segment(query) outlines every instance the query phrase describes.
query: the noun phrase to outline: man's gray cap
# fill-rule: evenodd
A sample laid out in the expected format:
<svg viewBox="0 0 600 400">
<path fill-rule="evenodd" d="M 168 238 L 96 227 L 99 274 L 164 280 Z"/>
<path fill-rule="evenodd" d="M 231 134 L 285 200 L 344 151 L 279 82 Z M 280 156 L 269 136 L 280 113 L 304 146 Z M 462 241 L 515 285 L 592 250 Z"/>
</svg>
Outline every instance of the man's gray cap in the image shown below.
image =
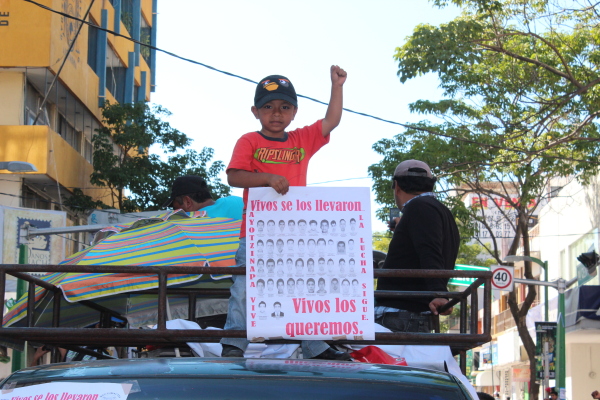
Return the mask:
<svg viewBox="0 0 600 400">
<path fill-rule="evenodd" d="M 396 168 L 394 173 L 394 177 L 406 176 L 410 176 L 425 177 L 431 178 L 433 177 L 430 169 L 428 165 L 422 161 L 414 160 L 405 160 L 399 164 Z"/>
</svg>

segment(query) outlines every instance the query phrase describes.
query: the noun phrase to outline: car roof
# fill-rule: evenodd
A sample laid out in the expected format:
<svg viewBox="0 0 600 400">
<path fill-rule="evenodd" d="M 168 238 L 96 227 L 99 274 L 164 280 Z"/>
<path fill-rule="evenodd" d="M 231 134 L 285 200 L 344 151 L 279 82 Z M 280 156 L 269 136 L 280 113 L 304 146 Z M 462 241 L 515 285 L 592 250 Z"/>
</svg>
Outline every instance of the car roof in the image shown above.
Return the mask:
<svg viewBox="0 0 600 400">
<path fill-rule="evenodd" d="M 19 384 L 63 380 L 84 380 L 108 378 L 119 379 L 150 377 L 161 378 L 195 376 L 206 378 L 228 377 L 243 378 L 280 377 L 285 379 L 318 377 L 320 379 L 344 379 L 368 381 L 384 381 L 390 383 L 417 385 L 438 386 L 442 389 L 457 385 L 457 380 L 448 373 L 410 367 L 349 362 L 303 359 L 279 359 L 207 358 L 188 357 L 184 358 L 152 358 L 84 361 L 43 365 L 20 370 L 8 377 L 2 384 L 17 383 Z"/>
</svg>

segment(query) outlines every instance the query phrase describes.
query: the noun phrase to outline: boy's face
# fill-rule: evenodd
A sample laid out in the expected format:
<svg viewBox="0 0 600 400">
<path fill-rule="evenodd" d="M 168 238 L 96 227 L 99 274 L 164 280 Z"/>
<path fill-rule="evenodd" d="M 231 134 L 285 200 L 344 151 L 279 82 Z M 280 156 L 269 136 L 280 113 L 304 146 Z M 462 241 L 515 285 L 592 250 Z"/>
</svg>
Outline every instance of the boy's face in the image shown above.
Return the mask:
<svg viewBox="0 0 600 400">
<path fill-rule="evenodd" d="M 252 106 L 251 110 L 254 115 L 260 122 L 262 127 L 261 131 L 264 135 L 272 137 L 283 137 L 286 129 L 294 119 L 298 108 L 286 101 L 282 100 L 273 100 L 266 103 L 261 107 L 259 108 Z"/>
</svg>

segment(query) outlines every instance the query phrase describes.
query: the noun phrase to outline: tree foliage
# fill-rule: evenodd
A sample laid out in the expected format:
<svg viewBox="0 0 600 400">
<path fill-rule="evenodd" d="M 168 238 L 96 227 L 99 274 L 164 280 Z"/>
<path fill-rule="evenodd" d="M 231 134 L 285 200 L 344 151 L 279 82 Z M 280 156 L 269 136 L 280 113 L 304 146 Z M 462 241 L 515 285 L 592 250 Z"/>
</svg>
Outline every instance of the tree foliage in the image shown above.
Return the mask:
<svg viewBox="0 0 600 400">
<path fill-rule="evenodd" d="M 457 259 L 455 264 L 469 265 L 490 267 L 496 263 L 494 259 L 490 257 L 484 257 L 490 253 L 485 247 L 477 243 L 467 244 L 469 243 L 461 243 L 459 250 Z"/>
<path fill-rule="evenodd" d="M 93 137 L 93 163 L 94 171 L 91 176 L 91 182 L 98 186 L 110 188 L 112 193 L 112 206 L 124 212 L 158 210 L 169 197 L 171 185 L 176 178 L 183 175 L 200 175 L 206 180 L 215 198 L 230 194 L 230 187 L 221 183 L 219 176 L 225 165 L 220 161 L 211 162 L 213 155 L 213 149 L 204 147 L 200 153 L 190 148 L 192 140 L 163 120 L 171 114 L 160 106 L 151 106 L 142 102 L 130 104 L 109 104 L 107 101 L 102 110 L 104 124 Z M 162 154 L 155 154 L 156 149 Z"/>
<path fill-rule="evenodd" d="M 442 195 L 460 221 L 462 236 L 471 238 L 475 221 L 486 224 L 479 210 L 466 207 L 463 200 L 468 193 L 502 199 L 518 217 L 506 219 L 515 234 L 508 254 L 514 254 L 521 245 L 525 256 L 530 254 L 528 223 L 536 208 L 548 195 L 551 181 L 561 177 L 568 179 L 574 176 L 584 183 L 597 172 L 600 151 L 598 123 L 600 84 L 600 17 L 595 4 L 586 0 L 568 1 L 530 0 L 435 0 L 434 5 L 443 7 L 451 3 L 462 8 L 462 15 L 440 26 L 419 25 L 403 45 L 397 48 L 398 75 L 401 82 L 429 73 L 437 74 L 444 97 L 438 101 L 423 99 L 410 105 L 410 111 L 428 116 L 428 120 L 405 126 L 405 131 L 393 138 L 378 141 L 373 147 L 384 159 L 369 168 L 374 179 L 378 202 L 387 205 L 393 204 L 389 182 L 395 166 L 402 160 L 413 158 L 427 162 L 441 179 Z M 534 360 L 534 345 L 525 325 L 525 317 L 536 296 L 536 286 L 529 285 L 524 303 L 518 305 L 515 292 L 509 295 L 509 306 L 530 359 Z M 490 255 L 500 262 L 502 255 L 492 228 L 486 225 L 492 239 Z M 531 263 L 525 263 L 524 278 L 533 279 Z M 532 397 L 537 397 L 539 386 L 535 383 L 532 363 Z"/>
</svg>

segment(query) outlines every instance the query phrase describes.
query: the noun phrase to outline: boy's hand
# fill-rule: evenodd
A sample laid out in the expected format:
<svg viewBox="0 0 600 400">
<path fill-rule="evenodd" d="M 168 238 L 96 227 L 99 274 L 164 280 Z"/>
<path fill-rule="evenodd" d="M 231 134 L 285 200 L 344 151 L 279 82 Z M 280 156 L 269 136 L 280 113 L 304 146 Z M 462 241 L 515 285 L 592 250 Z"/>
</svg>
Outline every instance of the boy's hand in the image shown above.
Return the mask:
<svg viewBox="0 0 600 400">
<path fill-rule="evenodd" d="M 332 65 L 330 69 L 331 75 L 332 85 L 336 85 L 341 86 L 345 83 L 347 75 L 346 71 L 340 67 L 336 65 Z"/>
<path fill-rule="evenodd" d="M 269 174 L 267 185 L 273 188 L 278 194 L 285 195 L 289 190 L 289 182 L 284 176 L 273 174 Z"/>
</svg>

